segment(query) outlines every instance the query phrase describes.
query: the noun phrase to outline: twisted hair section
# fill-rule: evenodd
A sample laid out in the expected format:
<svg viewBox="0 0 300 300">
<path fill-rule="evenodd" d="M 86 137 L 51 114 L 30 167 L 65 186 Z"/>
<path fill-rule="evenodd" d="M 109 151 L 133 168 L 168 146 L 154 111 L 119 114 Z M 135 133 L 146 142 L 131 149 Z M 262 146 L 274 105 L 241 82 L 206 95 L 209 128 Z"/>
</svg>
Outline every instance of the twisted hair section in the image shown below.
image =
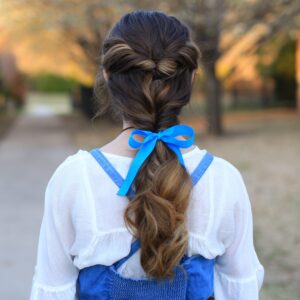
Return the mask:
<svg viewBox="0 0 300 300">
<path fill-rule="evenodd" d="M 192 74 L 198 67 L 199 48 L 192 42 L 189 28 L 175 17 L 154 11 L 136 11 L 125 15 L 121 19 L 112 29 L 104 41 L 102 51 L 102 65 L 109 77 L 106 83 L 110 94 L 112 109 L 116 114 L 136 128 L 157 132 L 179 123 L 179 116 L 182 109 L 190 100 L 192 85 Z M 188 206 L 192 185 L 190 176 L 186 169 L 181 166 L 175 153 L 166 146 L 162 141 L 158 141 L 154 150 L 146 160 L 140 169 L 134 181 L 135 195 L 126 208 L 124 215 L 125 224 L 141 242 L 141 264 L 147 275 L 157 278 L 173 277 L 175 268 L 187 249 L 188 237 L 186 225 L 186 211 Z"/>
</svg>

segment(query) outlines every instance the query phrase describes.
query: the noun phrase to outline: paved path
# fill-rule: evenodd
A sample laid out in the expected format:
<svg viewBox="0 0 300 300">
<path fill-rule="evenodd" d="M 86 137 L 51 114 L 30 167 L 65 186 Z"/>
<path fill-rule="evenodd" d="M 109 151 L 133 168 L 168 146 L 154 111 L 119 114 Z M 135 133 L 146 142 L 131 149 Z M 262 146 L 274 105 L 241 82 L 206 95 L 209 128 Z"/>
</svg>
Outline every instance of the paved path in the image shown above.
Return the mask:
<svg viewBox="0 0 300 300">
<path fill-rule="evenodd" d="M 29 296 L 34 267 L 36 260 L 37 243 L 43 208 L 45 187 L 55 169 L 67 156 L 76 152 L 75 148 L 72 144 L 71 137 L 64 125 L 63 121 L 48 107 L 43 104 L 43 109 L 30 110 L 26 109 L 7 134 L 5 139 L 0 142 L 0 280 L 1 284 L 0 299 L 7 300 L 28 300 Z"/>
</svg>

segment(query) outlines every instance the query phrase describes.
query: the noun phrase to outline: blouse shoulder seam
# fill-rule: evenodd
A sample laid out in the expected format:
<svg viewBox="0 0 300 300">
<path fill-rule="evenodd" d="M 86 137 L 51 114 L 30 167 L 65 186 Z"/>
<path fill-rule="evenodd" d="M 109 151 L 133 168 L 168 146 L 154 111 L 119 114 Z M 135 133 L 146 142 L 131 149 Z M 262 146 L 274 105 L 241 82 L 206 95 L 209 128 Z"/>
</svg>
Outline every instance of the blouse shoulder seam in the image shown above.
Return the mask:
<svg viewBox="0 0 300 300">
<path fill-rule="evenodd" d="M 100 230 L 96 231 L 96 236 L 99 237 L 107 235 L 114 233 L 129 233 L 129 231 L 125 228 L 120 227 L 118 228 L 113 229 L 109 230 L 103 231 Z"/>
<path fill-rule="evenodd" d="M 89 244 L 85 250 L 81 255 L 83 257 L 88 257 L 90 254 L 94 249 L 97 243 L 101 237 L 109 236 L 110 234 L 119 233 L 127 233 L 127 235 L 131 235 L 130 234 L 126 228 L 117 228 L 117 229 L 106 231 L 96 231 L 94 236 L 91 240 Z M 79 263 L 76 267 L 81 268 L 81 266 Z"/>
</svg>

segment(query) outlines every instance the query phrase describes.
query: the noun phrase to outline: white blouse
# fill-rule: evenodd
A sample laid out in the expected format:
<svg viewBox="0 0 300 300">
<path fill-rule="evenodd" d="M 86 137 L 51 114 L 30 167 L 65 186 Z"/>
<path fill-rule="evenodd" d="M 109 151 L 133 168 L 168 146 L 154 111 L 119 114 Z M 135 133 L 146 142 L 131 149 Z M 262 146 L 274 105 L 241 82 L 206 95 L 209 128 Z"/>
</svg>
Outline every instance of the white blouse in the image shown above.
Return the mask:
<svg viewBox="0 0 300 300">
<path fill-rule="evenodd" d="M 44 212 L 39 239 L 37 261 L 33 278 L 30 300 L 76 300 L 76 280 L 80 269 L 97 264 L 110 265 L 128 254 L 133 238 L 124 225 L 123 214 L 129 199 L 116 194 L 119 188 L 117 186 L 88 151 L 79 149 L 76 153 L 69 156 L 58 166 L 49 181 L 46 189 Z M 222 158 L 215 156 L 213 162 L 200 180 L 193 188 L 187 214 L 187 223 L 189 234 L 188 255 L 199 254 L 209 259 L 217 257 L 214 272 L 214 292 L 216 300 L 259 300 L 259 291 L 263 283 L 264 269 L 258 259 L 253 242 L 253 229 L 251 205 L 243 179 L 237 168 Z M 125 277 L 135 278 L 144 277 L 145 273 L 139 263 L 139 250 L 119 268 L 118 272 Z M 109 153 L 102 151 L 118 172 L 125 178 L 132 160 L 132 158 Z M 191 174 L 207 151 L 196 146 L 193 150 L 182 154 L 187 169 Z"/>
</svg>

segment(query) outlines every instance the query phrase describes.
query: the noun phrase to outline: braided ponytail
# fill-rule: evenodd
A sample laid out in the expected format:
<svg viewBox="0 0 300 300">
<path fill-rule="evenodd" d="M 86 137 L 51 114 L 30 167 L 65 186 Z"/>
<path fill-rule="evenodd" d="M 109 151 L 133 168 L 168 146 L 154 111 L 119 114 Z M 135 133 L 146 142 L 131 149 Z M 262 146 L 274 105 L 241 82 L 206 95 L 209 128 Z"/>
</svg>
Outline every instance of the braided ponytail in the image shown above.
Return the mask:
<svg viewBox="0 0 300 300">
<path fill-rule="evenodd" d="M 190 33 L 188 27 L 177 19 L 160 12 L 137 11 L 126 15 L 114 26 L 104 42 L 103 47 L 102 64 L 109 75 L 107 84 L 112 100 L 112 107 L 122 118 L 136 128 L 157 132 L 179 123 L 178 116 L 183 108 L 190 100 L 192 85 L 192 73 L 198 66 L 197 62 L 200 51 L 190 39 Z M 156 147 L 141 167 L 134 181 L 135 195 L 126 208 L 124 216 L 125 223 L 133 233 L 141 242 L 141 264 L 147 275 L 157 278 L 172 277 L 174 268 L 179 262 L 187 249 L 188 237 L 185 219 L 185 214 L 188 204 L 192 185 L 190 176 L 180 164 L 175 153 L 168 148 L 162 141 L 157 141 Z"/>
</svg>

